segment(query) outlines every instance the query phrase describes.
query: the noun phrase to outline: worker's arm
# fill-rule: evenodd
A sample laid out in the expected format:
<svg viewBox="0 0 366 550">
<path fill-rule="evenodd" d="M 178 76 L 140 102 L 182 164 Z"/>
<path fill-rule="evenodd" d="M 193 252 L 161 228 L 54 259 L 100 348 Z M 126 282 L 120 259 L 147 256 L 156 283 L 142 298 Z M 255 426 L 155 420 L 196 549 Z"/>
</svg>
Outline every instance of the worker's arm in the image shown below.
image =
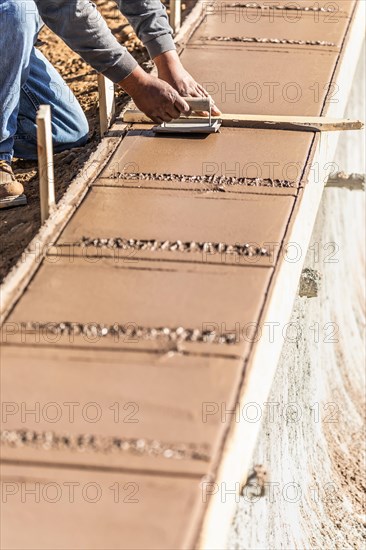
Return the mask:
<svg viewBox="0 0 366 550">
<path fill-rule="evenodd" d="M 172 34 L 172 30 L 169 24 L 165 8 L 160 0 L 116 0 L 124 16 L 129 20 L 137 35 L 147 49 L 150 56 L 154 61 L 157 67 L 159 78 L 171 85 L 182 97 L 196 97 L 208 95 L 206 91 L 184 68 L 177 54 Z M 212 110 L 212 114 L 218 115 L 222 114 L 213 103 Z"/>
<path fill-rule="evenodd" d="M 139 38 L 147 49 L 151 59 L 167 51 L 175 50 L 175 46 L 172 34 L 173 32 L 169 24 L 165 7 L 160 0 L 117 0 L 120 9 L 123 14 L 129 21 Z"/>
<path fill-rule="evenodd" d="M 139 107 L 151 118 L 157 121 L 168 120 L 190 110 L 186 102 L 182 100 L 176 90 L 165 82 L 145 73 L 126 49 L 115 39 L 104 20 L 92 2 L 88 0 L 35 0 L 40 14 L 46 25 L 65 41 L 68 46 L 76 52 L 96 70 L 124 88 L 131 96 Z"/>
<path fill-rule="evenodd" d="M 35 0 L 40 14 L 45 24 L 66 42 L 68 46 L 76 52 L 88 63 L 99 72 L 103 74 L 111 80 L 116 83 L 129 75 L 138 64 L 124 46 L 119 44 L 112 34 L 105 21 L 92 2 L 88 0 Z"/>
</svg>

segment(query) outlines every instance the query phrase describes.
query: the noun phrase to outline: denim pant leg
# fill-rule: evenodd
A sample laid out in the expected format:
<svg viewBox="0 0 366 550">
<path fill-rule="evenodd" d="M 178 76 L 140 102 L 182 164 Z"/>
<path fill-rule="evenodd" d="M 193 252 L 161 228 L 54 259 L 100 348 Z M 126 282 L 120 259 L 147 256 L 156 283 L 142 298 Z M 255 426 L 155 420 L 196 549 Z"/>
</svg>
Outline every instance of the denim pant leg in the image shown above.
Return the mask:
<svg viewBox="0 0 366 550">
<path fill-rule="evenodd" d="M 57 152 L 86 143 L 88 127 L 86 118 L 77 100 L 61 77 L 40 51 L 33 47 L 42 24 L 36 5 L 32 0 L 21 2 L 17 0 L 0 0 L 0 159 L 11 161 L 13 154 L 20 158 L 37 159 L 36 138 L 36 126 L 35 122 L 37 110 L 40 104 L 51 104 L 54 151 Z"/>
<path fill-rule="evenodd" d="M 36 120 L 36 114 L 41 104 L 49 104 L 51 108 L 52 134 L 54 152 L 60 152 L 69 148 L 84 145 L 88 136 L 88 123 L 84 113 L 75 96 L 59 74 L 41 52 L 34 47 L 30 59 L 30 69 L 28 78 L 21 91 L 16 133 L 14 143 L 14 153 L 17 158 L 32 159 L 37 159 Z"/>
<path fill-rule="evenodd" d="M 0 60 L 0 159 L 11 160 L 13 153 L 14 136 L 17 130 L 17 121 L 21 88 L 28 78 L 30 57 L 41 23 L 36 5 L 32 0 L 21 2 L 14 0 L 0 0 L 0 49 L 1 53 Z"/>
</svg>

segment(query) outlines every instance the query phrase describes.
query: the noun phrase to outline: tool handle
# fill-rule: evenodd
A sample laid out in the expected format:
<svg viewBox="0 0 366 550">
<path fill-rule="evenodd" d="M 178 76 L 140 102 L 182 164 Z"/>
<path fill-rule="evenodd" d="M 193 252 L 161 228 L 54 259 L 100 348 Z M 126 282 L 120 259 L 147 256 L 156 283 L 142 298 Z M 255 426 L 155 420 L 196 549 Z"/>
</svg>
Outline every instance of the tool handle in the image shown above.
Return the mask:
<svg viewBox="0 0 366 550">
<path fill-rule="evenodd" d="M 209 111 L 210 109 L 211 104 L 211 100 L 209 97 L 203 98 L 205 97 L 184 97 L 183 99 L 187 102 L 192 111 Z"/>
</svg>

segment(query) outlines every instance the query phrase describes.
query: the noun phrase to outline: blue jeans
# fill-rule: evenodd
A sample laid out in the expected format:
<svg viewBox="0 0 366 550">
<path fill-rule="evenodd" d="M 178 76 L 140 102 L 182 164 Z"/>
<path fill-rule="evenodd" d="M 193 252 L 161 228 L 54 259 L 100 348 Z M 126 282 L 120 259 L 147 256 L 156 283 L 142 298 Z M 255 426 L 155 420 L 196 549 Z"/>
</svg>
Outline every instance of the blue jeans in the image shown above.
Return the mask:
<svg viewBox="0 0 366 550">
<path fill-rule="evenodd" d="M 49 104 L 51 108 L 53 146 L 55 152 L 60 152 L 69 148 L 84 145 L 87 139 L 88 129 L 87 120 L 76 98 L 59 74 L 41 52 L 34 47 L 42 23 L 35 3 L 31 0 L 20 2 L 16 0 L 0 0 L 0 159 L 10 162 L 14 156 L 25 159 L 37 159 L 36 115 L 40 104 Z"/>
</svg>

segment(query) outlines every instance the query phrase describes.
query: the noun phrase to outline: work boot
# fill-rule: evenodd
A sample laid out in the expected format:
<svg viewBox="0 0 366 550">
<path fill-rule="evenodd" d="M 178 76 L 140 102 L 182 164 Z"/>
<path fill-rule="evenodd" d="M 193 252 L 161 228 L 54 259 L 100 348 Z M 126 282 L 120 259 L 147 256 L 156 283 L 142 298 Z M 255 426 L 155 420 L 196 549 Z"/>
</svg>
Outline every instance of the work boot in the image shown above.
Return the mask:
<svg viewBox="0 0 366 550">
<path fill-rule="evenodd" d="M 23 205 L 27 203 L 26 197 L 23 193 L 24 189 L 22 184 L 16 180 L 14 174 L 10 165 L 5 161 L 0 159 L 0 208 L 6 208 Z"/>
</svg>

